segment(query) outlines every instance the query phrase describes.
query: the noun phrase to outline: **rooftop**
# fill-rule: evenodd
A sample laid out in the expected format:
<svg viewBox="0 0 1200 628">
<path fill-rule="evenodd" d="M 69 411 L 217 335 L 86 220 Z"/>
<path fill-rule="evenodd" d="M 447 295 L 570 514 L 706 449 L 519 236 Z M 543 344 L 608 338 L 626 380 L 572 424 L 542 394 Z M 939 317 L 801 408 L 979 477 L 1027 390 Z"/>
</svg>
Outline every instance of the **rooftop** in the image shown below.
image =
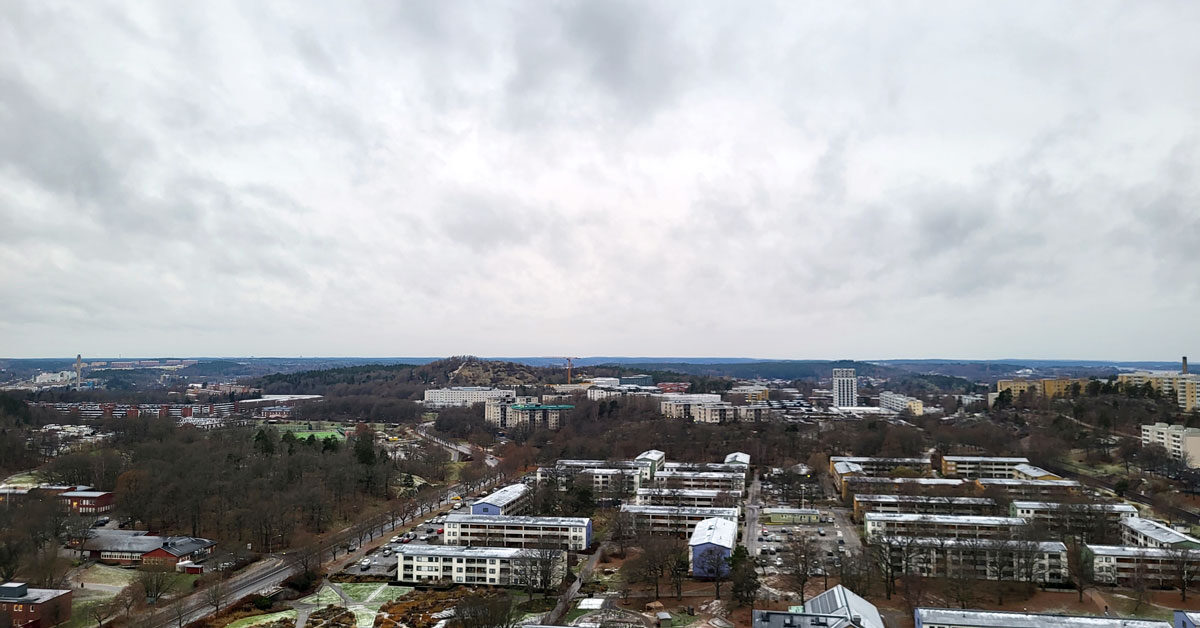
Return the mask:
<svg viewBox="0 0 1200 628">
<path fill-rule="evenodd" d="M 445 556 L 469 558 L 496 558 L 510 559 L 520 557 L 525 550 L 518 548 L 492 547 L 460 546 L 427 545 L 406 545 L 395 553 L 399 556 Z"/>
<path fill-rule="evenodd" d="M 690 538 L 689 545 L 694 546 L 709 544 L 713 544 L 732 549 L 736 543 L 737 533 L 737 524 L 727 519 L 714 517 L 706 519 L 697 523 Z"/>
<path fill-rule="evenodd" d="M 1095 555 L 1125 557 L 1142 556 L 1152 558 L 1164 558 L 1171 557 L 1173 552 L 1168 548 L 1155 548 L 1136 546 L 1091 545 L 1089 545 L 1085 547 Z M 1191 556 L 1200 558 L 1200 550 L 1187 550 Z"/>
<path fill-rule="evenodd" d="M 721 478 L 745 478 L 744 472 L 720 471 L 693 471 L 677 469 L 664 469 L 656 473 L 656 477 L 676 477 L 683 478 L 687 477 L 712 479 Z"/>
<path fill-rule="evenodd" d="M 479 523 L 499 525 L 524 526 L 588 526 L 591 519 L 584 517 L 521 516 L 499 515 L 484 515 L 451 513 L 447 515 L 446 523 Z"/>
<path fill-rule="evenodd" d="M 1034 476 L 1055 475 L 1041 468 L 1030 464 L 1022 463 L 1015 466 L 1013 470 L 1026 475 Z"/>
<path fill-rule="evenodd" d="M 30 588 L 24 583 L 18 582 L 7 582 L 0 585 L 0 601 L 27 604 L 38 604 L 46 602 L 64 594 L 70 593 L 70 590 Z"/>
<path fill-rule="evenodd" d="M 1052 486 L 1069 486 L 1076 487 L 1080 486 L 1080 482 L 1073 480 L 1026 480 L 1002 478 L 981 478 L 976 481 L 983 486 L 989 485 L 1004 486 L 1041 486 L 1045 487 Z"/>
<path fill-rule="evenodd" d="M 991 498 L 975 497 L 907 495 L 856 494 L 854 498 L 855 501 L 864 502 L 889 503 L 933 503 L 995 505 L 995 500 Z"/>
<path fill-rule="evenodd" d="M 926 485 L 959 486 L 966 483 L 966 480 L 957 478 L 900 478 L 878 477 L 854 477 L 846 478 L 845 481 L 855 483 L 906 483 Z"/>
<path fill-rule="evenodd" d="M 1026 541 L 1007 539 L 1000 539 L 957 537 L 917 537 L 889 536 L 885 538 L 895 545 L 911 545 L 917 547 L 933 547 L 938 548 L 947 547 L 966 546 L 971 549 L 1013 548 L 1022 550 L 1033 547 L 1039 552 L 1066 552 L 1066 547 L 1064 543 L 1055 541 Z"/>
<path fill-rule="evenodd" d="M 819 515 L 820 510 L 812 508 L 801 508 L 779 507 L 767 507 L 762 509 L 763 514 L 794 514 Z"/>
<path fill-rule="evenodd" d="M 930 465 L 931 459 L 927 457 L 925 458 L 902 458 L 880 457 L 833 456 L 828 459 L 835 463 L 841 461 L 859 463 L 875 463 L 905 465 L 911 464 Z"/>
<path fill-rule="evenodd" d="M 1069 508 L 1075 508 L 1091 510 L 1099 510 L 1113 512 L 1127 512 L 1138 513 L 1137 508 L 1127 503 L 1082 503 L 1076 504 L 1052 502 L 1015 500 L 1010 503 L 1015 508 L 1037 510 L 1054 509 L 1062 507 Z"/>
<path fill-rule="evenodd" d="M 636 492 L 637 496 L 647 495 L 651 495 L 693 497 L 716 497 L 722 495 L 740 495 L 742 491 L 739 489 L 733 491 L 717 489 L 686 489 L 664 488 L 639 488 Z"/>
<path fill-rule="evenodd" d="M 1183 544 L 1192 544 L 1196 547 L 1200 547 L 1200 539 L 1191 536 L 1177 531 L 1154 520 L 1137 517 L 1130 517 L 1121 520 L 1121 524 L 1159 543 L 1172 545 Z"/>
<path fill-rule="evenodd" d="M 922 624 L 957 626 L 968 626 L 990 628 L 1160 628 L 1171 628 L 1171 622 L 1159 620 L 1145 620 L 1100 616 L 1071 616 L 1067 615 L 996 611 L 968 610 L 937 608 L 919 608 L 914 612 Z"/>
<path fill-rule="evenodd" d="M 1018 464 L 1023 463 L 1028 464 L 1029 460 L 1024 457 L 997 457 L 975 456 L 943 456 L 944 460 L 957 463 L 961 462 L 988 463 L 1005 463 Z"/>
<path fill-rule="evenodd" d="M 727 455 L 724 460 L 725 464 L 740 464 L 749 465 L 751 460 L 750 455 L 742 452 L 734 452 Z"/>
<path fill-rule="evenodd" d="M 173 537 L 151 536 L 142 531 L 130 531 L 134 533 L 118 534 L 105 533 L 96 535 L 84 541 L 82 549 L 92 551 L 131 552 L 144 553 L 150 552 L 160 548 L 175 556 L 187 555 L 216 544 L 211 540 L 195 537 L 177 536 Z"/>
<path fill-rule="evenodd" d="M 623 504 L 620 511 L 641 514 L 680 515 L 695 515 L 699 516 L 732 518 L 736 520 L 739 514 L 738 508 L 700 507 L 653 505 L 643 505 Z"/>
<path fill-rule="evenodd" d="M 950 515 L 870 512 L 865 514 L 865 520 L 868 524 L 873 521 L 886 522 L 900 522 L 975 525 L 1008 525 L 1017 526 L 1026 524 L 1026 519 L 1015 517 L 1009 517 L 966 515 Z"/>
<path fill-rule="evenodd" d="M 477 503 L 484 503 L 499 507 L 505 506 L 528 493 L 529 489 L 525 484 L 512 484 L 499 489 L 488 495 L 479 499 Z"/>
<path fill-rule="evenodd" d="M 848 628 L 855 626 L 862 628 L 884 628 L 885 625 L 875 606 L 843 586 L 836 586 L 810 599 L 801 609 L 785 611 L 754 610 L 752 614 L 752 628 Z"/>
</svg>

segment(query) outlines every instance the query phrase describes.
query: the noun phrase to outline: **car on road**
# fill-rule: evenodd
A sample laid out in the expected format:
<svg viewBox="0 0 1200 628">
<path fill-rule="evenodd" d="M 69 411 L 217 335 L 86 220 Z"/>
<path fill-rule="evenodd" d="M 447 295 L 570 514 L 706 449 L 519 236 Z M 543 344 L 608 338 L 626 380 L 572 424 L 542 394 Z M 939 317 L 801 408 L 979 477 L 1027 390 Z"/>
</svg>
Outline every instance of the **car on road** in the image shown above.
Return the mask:
<svg viewBox="0 0 1200 628">
<path fill-rule="evenodd" d="M 370 569 L 372 563 L 370 559 L 365 558 L 359 562 L 360 571 L 366 571 Z"/>
<path fill-rule="evenodd" d="M 385 548 L 382 553 L 383 556 L 389 556 L 392 554 L 392 550 L 389 548 Z"/>
<path fill-rule="evenodd" d="M 823 528 L 818 528 L 817 532 L 819 536 L 826 536 L 826 530 Z"/>
</svg>

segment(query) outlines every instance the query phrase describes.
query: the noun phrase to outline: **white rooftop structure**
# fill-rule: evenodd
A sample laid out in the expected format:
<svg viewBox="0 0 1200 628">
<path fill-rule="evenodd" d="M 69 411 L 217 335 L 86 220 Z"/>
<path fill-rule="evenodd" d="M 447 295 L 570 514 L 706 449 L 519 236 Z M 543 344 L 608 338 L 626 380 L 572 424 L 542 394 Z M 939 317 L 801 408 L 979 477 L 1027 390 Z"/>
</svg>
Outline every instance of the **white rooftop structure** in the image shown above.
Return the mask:
<svg viewBox="0 0 1200 628">
<path fill-rule="evenodd" d="M 1014 471 L 1026 475 L 1033 477 L 1037 477 L 1047 475 L 1055 475 L 1039 467 L 1025 463 L 1021 463 L 1014 466 Z"/>
<path fill-rule="evenodd" d="M 447 556 L 469 558 L 498 558 L 511 559 L 521 556 L 528 551 L 520 548 L 490 547 L 465 546 L 431 545 L 406 545 L 396 553 L 402 556 Z"/>
<path fill-rule="evenodd" d="M 510 515 L 484 515 L 451 513 L 446 516 L 446 522 L 488 524 L 492 525 L 531 526 L 587 526 L 591 519 L 584 517 L 532 516 Z"/>
<path fill-rule="evenodd" d="M 864 519 L 867 523 L 872 521 L 891 522 L 976 525 L 1004 525 L 1021 526 L 1027 523 L 1025 519 L 1017 517 L 983 516 L 975 515 L 953 515 L 867 512 Z"/>
<path fill-rule="evenodd" d="M 660 463 L 664 461 L 666 456 L 665 452 L 658 450 L 651 449 L 641 453 L 634 460 L 647 460 Z"/>
<path fill-rule="evenodd" d="M 943 456 L 943 459 L 952 462 L 972 462 L 976 463 L 987 462 L 997 463 L 1028 464 L 1029 460 L 1024 457 L 999 457 L 977 456 L 968 456 L 951 455 L 947 456 Z"/>
<path fill-rule="evenodd" d="M 732 549 L 736 543 L 737 531 L 737 524 L 726 519 L 718 518 L 709 518 L 697 523 L 689 541 L 689 546 L 697 546 L 707 544 L 713 544 Z"/>
<path fill-rule="evenodd" d="M 946 626 L 980 628 L 1170 628 L 1171 622 L 1158 620 L 1144 620 L 1104 616 L 1070 616 L 1066 615 L 997 611 L 950 609 L 940 608 L 918 608 L 915 612 L 917 628 L 925 626 Z"/>
<path fill-rule="evenodd" d="M 620 511 L 640 514 L 670 516 L 683 516 L 688 515 L 730 518 L 736 520 L 739 515 L 739 508 L 670 506 L 660 505 L 642 505 L 624 504 L 620 507 Z"/>
<path fill-rule="evenodd" d="M 1153 520 L 1139 517 L 1129 517 L 1121 520 L 1120 523 L 1131 530 L 1160 544 L 1167 545 L 1175 545 L 1190 544 L 1194 547 L 1200 547 L 1200 539 L 1191 536 L 1175 530 L 1163 524 Z"/>
<path fill-rule="evenodd" d="M 1095 555 L 1102 556 L 1134 557 L 1163 558 L 1169 558 L 1174 556 L 1177 551 L 1173 549 L 1136 546 L 1092 545 L 1085 546 Z M 1195 558 L 1200 558 L 1200 550 L 1187 550 L 1188 554 Z"/>
<path fill-rule="evenodd" d="M 982 486 L 1040 486 L 1044 487 L 1055 486 L 1061 486 L 1080 487 L 1080 482 L 1073 480 L 1029 480 L 1002 478 L 981 478 L 976 481 Z"/>
<path fill-rule="evenodd" d="M 1123 512 L 1132 513 L 1136 516 L 1138 511 L 1136 507 L 1126 503 L 1090 503 L 1068 504 L 1053 502 L 1018 500 L 1012 500 L 1011 507 L 1018 509 L 1043 510 L 1064 507 L 1073 509 L 1102 511 L 1109 512 Z"/>
<path fill-rule="evenodd" d="M 753 610 L 751 628 L 885 628 L 885 624 L 876 607 L 869 602 L 843 586 L 836 586 L 808 600 L 798 612 L 793 612 L 796 608 L 786 611 Z"/>
<path fill-rule="evenodd" d="M 742 452 L 734 452 L 727 455 L 724 460 L 725 464 L 736 464 L 749 465 L 751 460 L 750 455 Z"/>
<path fill-rule="evenodd" d="M 933 503 L 956 504 L 972 504 L 985 505 L 994 504 L 995 500 L 991 498 L 981 497 L 940 496 L 912 495 L 865 494 L 856 494 L 854 500 L 861 502 L 886 503 Z"/>
<path fill-rule="evenodd" d="M 525 495 L 530 490 L 525 484 L 512 484 L 499 489 L 488 495 L 479 499 L 478 502 L 490 504 L 501 508 Z"/>
</svg>

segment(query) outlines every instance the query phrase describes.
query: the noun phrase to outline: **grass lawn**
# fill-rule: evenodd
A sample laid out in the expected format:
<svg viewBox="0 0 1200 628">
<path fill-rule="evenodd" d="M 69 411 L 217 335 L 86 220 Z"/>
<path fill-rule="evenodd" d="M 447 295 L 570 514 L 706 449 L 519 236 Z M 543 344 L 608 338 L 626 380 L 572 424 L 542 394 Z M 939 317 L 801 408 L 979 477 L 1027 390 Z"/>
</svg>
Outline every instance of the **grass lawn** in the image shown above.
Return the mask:
<svg viewBox="0 0 1200 628">
<path fill-rule="evenodd" d="M 568 624 L 588 613 L 589 610 L 574 608 L 567 612 L 562 619 L 562 623 Z"/>
<path fill-rule="evenodd" d="M 133 569 L 127 569 L 110 565 L 94 564 L 81 574 L 80 581 L 91 584 L 96 584 L 116 586 L 125 586 L 132 583 L 137 577 L 137 571 Z"/>
<path fill-rule="evenodd" d="M 353 600 L 361 603 L 366 602 L 369 597 L 381 588 L 388 585 L 380 583 L 341 583 L 337 586 Z"/>
<path fill-rule="evenodd" d="M 372 628 L 376 616 L 378 611 L 378 607 L 373 609 L 367 608 L 354 608 L 352 611 L 356 619 L 357 625 L 360 628 Z"/>
<path fill-rule="evenodd" d="M 469 463 L 463 462 L 452 462 L 448 463 L 447 476 L 447 482 L 452 483 L 457 482 L 461 469 Z"/>
<path fill-rule="evenodd" d="M 248 628 L 251 626 L 265 624 L 285 618 L 295 619 L 297 616 L 297 610 L 286 610 L 272 613 L 243 618 L 226 625 L 225 628 Z"/>
<path fill-rule="evenodd" d="M 12 475 L 3 480 L 2 484 L 9 484 L 21 486 L 36 486 L 39 482 L 34 471 L 27 471 Z"/>
<path fill-rule="evenodd" d="M 302 603 L 313 604 L 321 606 L 334 605 L 341 606 L 342 602 L 341 598 L 327 586 L 322 586 L 320 590 L 315 594 L 299 600 Z"/>
</svg>

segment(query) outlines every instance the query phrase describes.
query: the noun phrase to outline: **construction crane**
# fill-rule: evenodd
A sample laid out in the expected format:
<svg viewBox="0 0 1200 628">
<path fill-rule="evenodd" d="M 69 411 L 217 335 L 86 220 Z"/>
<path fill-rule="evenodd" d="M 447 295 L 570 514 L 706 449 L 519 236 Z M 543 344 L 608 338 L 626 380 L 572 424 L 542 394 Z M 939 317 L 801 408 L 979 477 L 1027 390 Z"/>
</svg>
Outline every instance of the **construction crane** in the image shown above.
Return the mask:
<svg viewBox="0 0 1200 628">
<path fill-rule="evenodd" d="M 573 359 L 580 359 L 577 357 L 562 357 L 561 359 L 566 360 L 567 366 L 567 384 L 572 384 Z"/>
</svg>

